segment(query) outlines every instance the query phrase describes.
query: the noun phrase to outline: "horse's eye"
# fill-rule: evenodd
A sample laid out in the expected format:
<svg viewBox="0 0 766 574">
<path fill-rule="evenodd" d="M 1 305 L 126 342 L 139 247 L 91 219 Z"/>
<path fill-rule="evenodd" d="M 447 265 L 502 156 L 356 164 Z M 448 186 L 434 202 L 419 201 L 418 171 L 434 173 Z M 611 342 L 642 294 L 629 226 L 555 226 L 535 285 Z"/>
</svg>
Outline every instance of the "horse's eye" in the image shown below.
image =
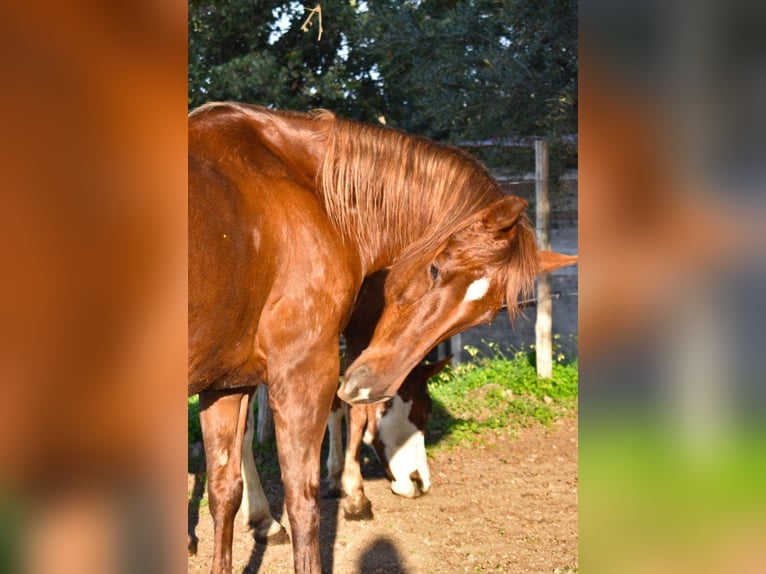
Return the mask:
<svg viewBox="0 0 766 574">
<path fill-rule="evenodd" d="M 430 273 L 432 281 L 433 282 L 435 283 L 439 277 L 439 268 L 436 263 L 432 263 L 430 267 Z"/>
</svg>

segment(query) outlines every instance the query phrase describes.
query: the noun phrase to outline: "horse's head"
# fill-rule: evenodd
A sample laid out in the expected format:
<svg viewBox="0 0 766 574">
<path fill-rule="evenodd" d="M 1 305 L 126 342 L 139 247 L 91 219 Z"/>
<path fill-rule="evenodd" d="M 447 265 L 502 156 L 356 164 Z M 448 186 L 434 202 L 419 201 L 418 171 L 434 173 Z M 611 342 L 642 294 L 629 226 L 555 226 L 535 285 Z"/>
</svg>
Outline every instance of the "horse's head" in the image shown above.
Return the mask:
<svg viewBox="0 0 766 574">
<path fill-rule="evenodd" d="M 385 307 L 369 346 L 348 368 L 338 394 L 345 402 L 356 403 L 380 402 L 393 396 L 406 376 L 432 347 L 453 335 L 478 324 L 492 321 L 506 299 L 512 313 L 520 293 L 527 293 L 531 288 L 539 265 L 534 233 L 523 211 L 527 204 L 523 199 L 510 196 L 498 199 L 451 232 L 430 243 L 424 243 L 406 253 L 391 267 L 385 286 Z"/>
</svg>

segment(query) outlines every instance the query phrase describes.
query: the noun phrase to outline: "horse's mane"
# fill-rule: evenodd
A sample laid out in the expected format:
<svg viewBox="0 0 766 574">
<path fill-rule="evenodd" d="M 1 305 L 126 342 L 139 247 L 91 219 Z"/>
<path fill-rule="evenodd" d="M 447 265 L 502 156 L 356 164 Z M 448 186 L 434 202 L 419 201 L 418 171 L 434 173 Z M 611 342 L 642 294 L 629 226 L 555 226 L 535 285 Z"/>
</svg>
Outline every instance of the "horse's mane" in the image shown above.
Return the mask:
<svg viewBox="0 0 766 574">
<path fill-rule="evenodd" d="M 329 218 L 344 235 L 354 241 L 365 258 L 393 245 L 401 249 L 400 259 L 437 249 L 453 232 L 472 223 L 471 216 L 504 195 L 500 185 L 478 161 L 458 149 L 393 129 L 359 123 L 338 118 L 329 112 L 318 111 L 315 117 L 328 123 L 327 151 L 318 176 L 318 182 Z M 514 317 L 518 295 L 527 296 L 532 289 L 538 263 L 534 232 L 526 215 L 522 214 L 516 227 L 516 237 L 506 253 L 495 255 L 503 258 L 502 265 L 509 315 Z"/>
<path fill-rule="evenodd" d="M 503 194 L 501 188 L 481 164 L 460 150 L 393 129 L 376 126 L 336 118 L 330 123 L 326 155 L 319 174 L 319 182 L 328 215 L 335 225 L 369 254 L 381 249 L 380 240 L 404 247 L 466 218 Z"/>
</svg>

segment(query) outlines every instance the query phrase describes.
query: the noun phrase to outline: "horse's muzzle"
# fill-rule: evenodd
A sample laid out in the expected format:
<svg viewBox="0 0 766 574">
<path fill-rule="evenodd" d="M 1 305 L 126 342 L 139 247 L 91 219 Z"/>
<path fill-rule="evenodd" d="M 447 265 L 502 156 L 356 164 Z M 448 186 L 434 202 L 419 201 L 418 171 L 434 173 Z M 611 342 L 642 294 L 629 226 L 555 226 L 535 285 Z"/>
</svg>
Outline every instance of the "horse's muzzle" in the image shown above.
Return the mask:
<svg viewBox="0 0 766 574">
<path fill-rule="evenodd" d="M 349 376 L 348 374 L 338 391 L 338 397 L 345 402 L 352 405 L 359 404 L 367 404 L 383 402 L 391 398 L 391 396 L 382 394 L 373 390 L 375 387 L 375 378 L 369 366 L 364 364 L 356 368 Z"/>
</svg>

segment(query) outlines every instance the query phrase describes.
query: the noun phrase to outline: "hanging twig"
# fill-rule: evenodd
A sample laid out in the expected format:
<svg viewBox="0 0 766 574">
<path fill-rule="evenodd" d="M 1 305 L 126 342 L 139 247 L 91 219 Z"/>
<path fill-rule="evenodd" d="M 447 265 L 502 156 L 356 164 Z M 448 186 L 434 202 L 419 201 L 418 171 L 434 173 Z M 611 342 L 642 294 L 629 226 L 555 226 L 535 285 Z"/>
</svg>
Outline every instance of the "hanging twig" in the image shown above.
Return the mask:
<svg viewBox="0 0 766 574">
<path fill-rule="evenodd" d="M 317 14 L 319 24 L 317 42 L 321 41 L 323 31 L 322 22 L 322 13 L 321 4 L 317 3 L 313 9 L 310 9 L 304 6 L 304 9 L 309 9 L 310 11 L 306 19 L 302 25 L 300 29 L 304 32 L 308 32 L 310 27 L 313 25 L 312 18 Z"/>
</svg>

